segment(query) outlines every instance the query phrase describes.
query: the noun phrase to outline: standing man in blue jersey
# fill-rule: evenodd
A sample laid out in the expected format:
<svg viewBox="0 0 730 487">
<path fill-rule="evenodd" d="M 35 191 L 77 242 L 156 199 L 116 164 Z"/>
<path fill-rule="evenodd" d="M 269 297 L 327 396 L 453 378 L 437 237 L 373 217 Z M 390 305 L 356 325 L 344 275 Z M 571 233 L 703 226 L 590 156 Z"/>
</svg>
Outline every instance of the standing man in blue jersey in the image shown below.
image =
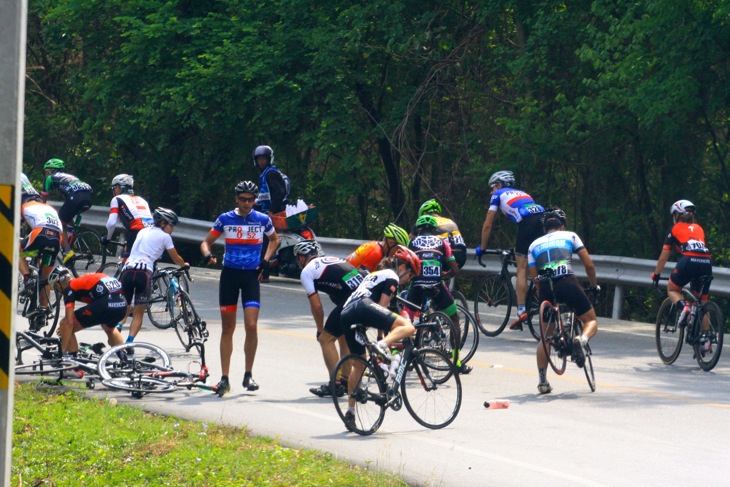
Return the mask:
<svg viewBox="0 0 730 487">
<path fill-rule="evenodd" d="M 275 213 L 284 212 L 289 201 L 291 188 L 289 178 L 278 169 L 274 164 L 274 153 L 272 147 L 265 145 L 256 147 L 252 156 L 254 166 L 260 171 L 260 191 L 257 198 L 257 204 L 261 211 L 271 216 Z M 262 252 L 262 257 L 268 249 L 269 245 L 269 239 L 264 237 Z M 268 282 L 269 276 L 269 270 L 265 269 L 262 274 L 262 282 Z M 274 253 L 276 250 L 276 246 L 274 246 Z"/>
<path fill-rule="evenodd" d="M 222 395 L 230 390 L 229 374 L 231 357 L 233 350 L 233 335 L 236 325 L 238 298 L 240 292 L 244 316 L 245 334 L 244 352 L 245 356 L 245 372 L 242 386 L 249 391 L 256 391 L 259 387 L 252 377 L 252 369 L 258 344 L 257 327 L 260 305 L 260 290 L 259 281 L 261 272 L 268 267 L 271 257 L 278 245 L 279 239 L 275 232 L 270 218 L 266 214 L 253 210 L 259 190 L 258 186 L 250 181 L 243 181 L 235 187 L 237 208 L 219 215 L 213 227 L 200 247 L 207 265 L 216 264 L 217 260 L 210 251 L 213 244 L 223 233 L 225 240 L 225 251 L 219 285 L 219 301 L 222 324 L 222 333 L 220 347 L 222 377 L 217 386 Z M 271 240 L 271 244 L 262 257 L 262 246 L 265 234 Z"/>
</svg>

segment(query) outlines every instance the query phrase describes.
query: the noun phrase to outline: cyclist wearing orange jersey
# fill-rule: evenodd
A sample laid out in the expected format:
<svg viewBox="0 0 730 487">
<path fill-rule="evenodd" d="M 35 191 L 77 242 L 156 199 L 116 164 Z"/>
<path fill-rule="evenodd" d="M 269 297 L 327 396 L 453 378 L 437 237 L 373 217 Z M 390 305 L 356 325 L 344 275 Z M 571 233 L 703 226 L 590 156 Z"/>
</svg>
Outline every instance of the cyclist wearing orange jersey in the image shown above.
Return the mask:
<svg viewBox="0 0 730 487">
<path fill-rule="evenodd" d="M 382 241 L 373 241 L 363 244 L 345 259 L 356 268 L 365 270 L 372 273 L 384 258 L 392 256 L 396 250 L 398 245 L 408 246 L 410 241 L 407 231 L 392 223 L 385 227 L 384 232 L 384 237 Z"/>
</svg>

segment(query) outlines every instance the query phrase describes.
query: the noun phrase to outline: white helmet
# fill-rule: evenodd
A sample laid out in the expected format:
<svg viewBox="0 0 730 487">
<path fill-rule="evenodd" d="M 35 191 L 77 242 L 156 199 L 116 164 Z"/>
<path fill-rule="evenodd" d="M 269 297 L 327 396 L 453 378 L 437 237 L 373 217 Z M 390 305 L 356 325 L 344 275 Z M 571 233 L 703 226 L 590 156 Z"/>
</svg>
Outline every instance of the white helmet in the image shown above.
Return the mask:
<svg viewBox="0 0 730 487">
<path fill-rule="evenodd" d="M 672 204 L 670 211 L 670 215 L 674 216 L 676 214 L 684 215 L 690 213 L 695 213 L 695 205 L 688 200 L 679 200 Z"/>
<path fill-rule="evenodd" d="M 515 178 L 512 171 L 503 170 L 495 172 L 490 178 L 488 184 L 490 187 L 495 184 L 500 183 L 507 187 L 513 186 L 515 182 Z"/>
<path fill-rule="evenodd" d="M 313 240 L 305 240 L 295 245 L 293 249 L 293 253 L 296 257 L 301 256 L 307 256 L 311 255 L 318 256 L 322 254 L 322 250 L 320 244 Z"/>
<path fill-rule="evenodd" d="M 132 190 L 134 185 L 134 180 L 132 175 L 126 174 L 117 174 L 113 179 L 111 185 L 112 187 L 119 186 L 123 192 Z"/>
<path fill-rule="evenodd" d="M 54 285 L 72 275 L 69 269 L 63 266 L 59 265 L 53 269 L 48 278 L 48 282 L 51 287 L 56 286 Z"/>
</svg>

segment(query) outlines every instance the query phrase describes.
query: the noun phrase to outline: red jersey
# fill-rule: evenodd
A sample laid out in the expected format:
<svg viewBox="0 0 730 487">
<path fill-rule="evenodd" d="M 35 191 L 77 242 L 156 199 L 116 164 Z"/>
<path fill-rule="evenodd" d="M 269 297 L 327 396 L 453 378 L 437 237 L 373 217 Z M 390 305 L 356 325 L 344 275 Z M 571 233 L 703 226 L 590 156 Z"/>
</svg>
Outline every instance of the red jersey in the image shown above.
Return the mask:
<svg viewBox="0 0 730 487">
<path fill-rule="evenodd" d="M 705 244 L 705 236 L 704 231 L 701 226 L 695 223 L 678 222 L 673 226 L 664 243 L 663 250 L 669 250 L 673 247 L 684 256 L 688 256 L 710 258 L 710 253 Z"/>
</svg>

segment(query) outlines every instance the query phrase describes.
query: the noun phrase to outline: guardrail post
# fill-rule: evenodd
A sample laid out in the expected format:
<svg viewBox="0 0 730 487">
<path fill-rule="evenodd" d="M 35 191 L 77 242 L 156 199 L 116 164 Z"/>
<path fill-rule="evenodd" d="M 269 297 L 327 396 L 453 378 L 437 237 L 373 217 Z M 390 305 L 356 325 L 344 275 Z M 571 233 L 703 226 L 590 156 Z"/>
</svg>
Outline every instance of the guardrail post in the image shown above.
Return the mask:
<svg viewBox="0 0 730 487">
<path fill-rule="evenodd" d="M 612 319 L 619 320 L 621 315 L 623 300 L 623 285 L 616 285 L 615 288 L 613 304 L 612 315 Z"/>
</svg>

